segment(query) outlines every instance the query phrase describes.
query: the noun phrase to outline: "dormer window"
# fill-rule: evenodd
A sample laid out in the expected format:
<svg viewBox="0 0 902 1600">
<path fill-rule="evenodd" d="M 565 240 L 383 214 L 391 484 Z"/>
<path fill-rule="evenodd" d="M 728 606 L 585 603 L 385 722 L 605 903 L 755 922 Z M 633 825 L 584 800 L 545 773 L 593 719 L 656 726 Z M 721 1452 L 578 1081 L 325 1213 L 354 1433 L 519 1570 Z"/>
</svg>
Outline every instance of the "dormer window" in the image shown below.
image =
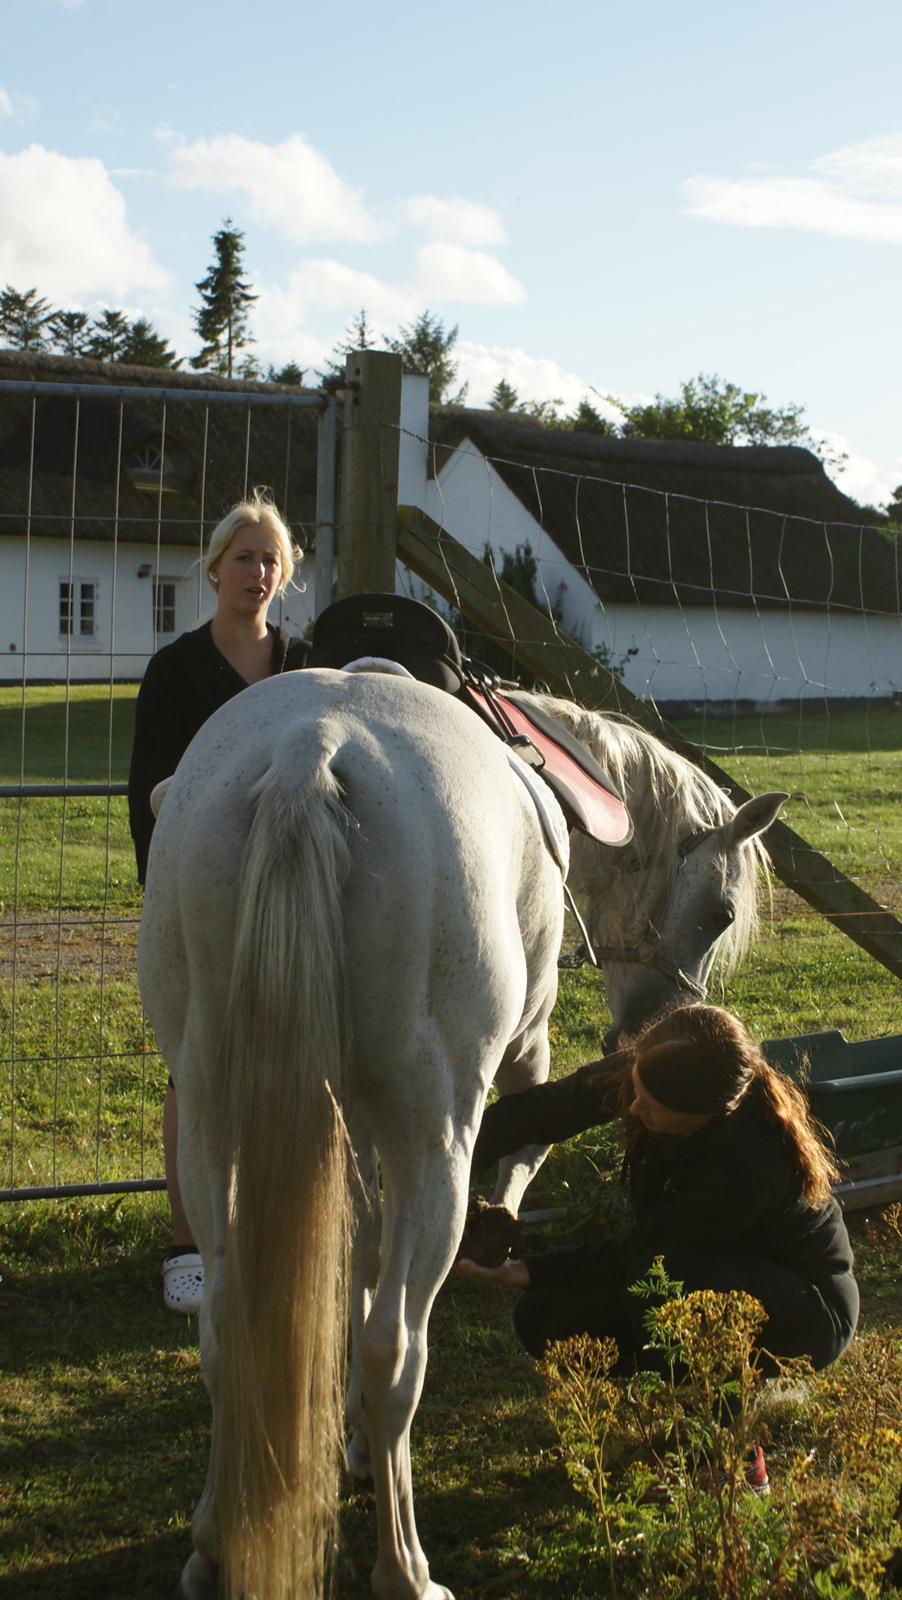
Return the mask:
<svg viewBox="0 0 902 1600">
<path fill-rule="evenodd" d="M 141 491 L 157 493 L 175 492 L 187 488 L 190 478 L 190 464 L 183 448 L 175 440 L 167 440 L 164 447 L 159 438 L 148 438 L 133 446 L 127 457 L 127 468 L 134 487 Z"/>
</svg>

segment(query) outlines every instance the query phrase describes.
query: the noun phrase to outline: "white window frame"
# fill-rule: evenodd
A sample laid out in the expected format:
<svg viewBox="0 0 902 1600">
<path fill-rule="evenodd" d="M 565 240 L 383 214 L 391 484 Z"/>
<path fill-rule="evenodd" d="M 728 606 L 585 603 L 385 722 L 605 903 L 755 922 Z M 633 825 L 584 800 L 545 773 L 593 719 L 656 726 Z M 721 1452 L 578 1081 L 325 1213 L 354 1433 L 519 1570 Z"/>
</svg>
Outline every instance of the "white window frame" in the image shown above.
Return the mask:
<svg viewBox="0 0 902 1600">
<path fill-rule="evenodd" d="M 61 642 L 68 645 L 97 645 L 99 636 L 98 621 L 100 586 L 98 579 L 77 574 L 68 574 L 58 579 L 57 596 L 57 622 L 58 636 Z M 90 628 L 85 628 L 86 608 L 89 608 Z M 67 611 L 69 626 L 64 628 L 64 619 Z"/>
<path fill-rule="evenodd" d="M 177 632 L 178 600 L 178 579 L 170 576 L 161 575 L 153 580 L 152 595 L 153 617 L 153 629 L 155 637 L 174 638 Z M 165 628 L 160 625 L 161 619 L 171 608 L 172 628 Z M 165 588 L 171 589 L 171 603 L 160 593 Z"/>
<path fill-rule="evenodd" d="M 134 487 L 139 491 L 151 493 L 175 493 L 182 487 L 178 464 L 172 459 L 177 450 L 170 446 L 164 456 L 159 437 L 143 441 L 134 447 L 127 458 L 126 465 Z"/>
</svg>

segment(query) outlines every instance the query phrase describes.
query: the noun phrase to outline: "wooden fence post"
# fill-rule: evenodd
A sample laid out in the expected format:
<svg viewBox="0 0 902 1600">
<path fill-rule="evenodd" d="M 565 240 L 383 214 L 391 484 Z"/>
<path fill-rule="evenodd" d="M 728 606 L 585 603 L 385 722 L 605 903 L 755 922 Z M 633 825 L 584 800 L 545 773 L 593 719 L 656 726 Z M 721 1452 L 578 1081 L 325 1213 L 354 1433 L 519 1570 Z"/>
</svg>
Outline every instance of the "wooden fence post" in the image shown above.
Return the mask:
<svg viewBox="0 0 902 1600">
<path fill-rule="evenodd" d="M 388 352 L 365 350 L 347 356 L 343 413 L 337 580 L 337 598 L 360 592 L 394 592 L 397 533 L 398 482 L 402 357 Z"/>
</svg>

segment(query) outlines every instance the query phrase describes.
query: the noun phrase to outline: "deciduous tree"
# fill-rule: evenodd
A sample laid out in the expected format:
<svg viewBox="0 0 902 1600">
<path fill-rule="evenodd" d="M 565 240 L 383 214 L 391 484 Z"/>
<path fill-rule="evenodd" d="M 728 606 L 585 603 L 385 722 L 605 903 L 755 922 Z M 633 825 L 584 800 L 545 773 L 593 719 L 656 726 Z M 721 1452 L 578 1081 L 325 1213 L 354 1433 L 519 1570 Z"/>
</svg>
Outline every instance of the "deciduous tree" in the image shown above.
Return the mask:
<svg viewBox="0 0 902 1600">
<path fill-rule="evenodd" d="M 701 374 L 681 384 L 679 395 L 670 399 L 658 393 L 653 403 L 622 407 L 624 418 L 621 430 L 624 436 L 664 440 L 679 440 L 728 445 L 803 444 L 824 455 L 823 441 L 814 440 L 804 420 L 804 406 L 793 404 L 780 408 L 766 406 L 766 396 L 756 391 L 747 391 L 715 374 Z"/>
</svg>

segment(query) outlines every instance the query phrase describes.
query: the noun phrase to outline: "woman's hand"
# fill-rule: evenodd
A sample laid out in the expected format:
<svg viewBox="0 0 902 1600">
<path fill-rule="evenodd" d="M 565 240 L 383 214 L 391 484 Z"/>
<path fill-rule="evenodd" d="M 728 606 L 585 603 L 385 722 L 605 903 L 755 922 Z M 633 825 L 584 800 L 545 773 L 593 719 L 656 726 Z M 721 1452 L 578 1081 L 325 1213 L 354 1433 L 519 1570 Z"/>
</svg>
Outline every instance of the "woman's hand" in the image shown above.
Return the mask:
<svg viewBox="0 0 902 1600">
<path fill-rule="evenodd" d="M 456 1262 L 455 1271 L 460 1275 L 473 1281 L 497 1284 L 515 1290 L 525 1290 L 529 1288 L 530 1280 L 528 1264 L 523 1259 L 507 1259 L 499 1265 L 492 1267 L 482 1266 L 467 1258 L 461 1258 Z"/>
</svg>

